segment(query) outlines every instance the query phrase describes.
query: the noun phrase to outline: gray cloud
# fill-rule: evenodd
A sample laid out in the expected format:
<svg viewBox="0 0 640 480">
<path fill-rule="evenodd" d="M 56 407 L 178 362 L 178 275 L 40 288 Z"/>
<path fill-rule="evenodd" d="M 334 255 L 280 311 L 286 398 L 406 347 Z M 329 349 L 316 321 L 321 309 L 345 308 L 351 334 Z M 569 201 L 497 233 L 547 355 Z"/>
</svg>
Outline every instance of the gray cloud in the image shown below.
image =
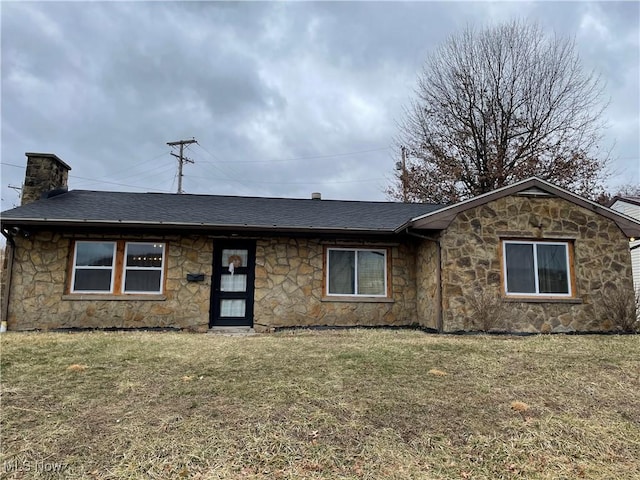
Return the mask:
<svg viewBox="0 0 640 480">
<path fill-rule="evenodd" d="M 52 3 L 2 3 L 2 209 L 18 201 L 16 194 L 8 185 L 20 185 L 25 169 L 5 164 L 24 165 L 24 151 L 54 152 L 72 166 L 71 188 L 147 191 L 176 191 L 176 163 L 165 142 L 194 137 L 201 143 L 188 149 L 188 155 L 196 161 L 185 168 L 184 186 L 187 192 L 305 197 L 320 189 L 325 198 L 384 199 L 384 190 L 393 168 L 392 140 L 403 108 L 411 98 L 416 79 L 427 53 L 466 24 L 484 25 L 517 17 L 536 21 L 551 32 L 574 36 L 586 67 L 600 70 L 607 82 L 611 104 L 607 113 L 610 126 L 605 135 L 620 174 L 613 182 L 640 181 L 638 70 L 639 5 L 635 3 L 488 3 L 470 2 L 348 3 L 116 2 Z"/>
</svg>

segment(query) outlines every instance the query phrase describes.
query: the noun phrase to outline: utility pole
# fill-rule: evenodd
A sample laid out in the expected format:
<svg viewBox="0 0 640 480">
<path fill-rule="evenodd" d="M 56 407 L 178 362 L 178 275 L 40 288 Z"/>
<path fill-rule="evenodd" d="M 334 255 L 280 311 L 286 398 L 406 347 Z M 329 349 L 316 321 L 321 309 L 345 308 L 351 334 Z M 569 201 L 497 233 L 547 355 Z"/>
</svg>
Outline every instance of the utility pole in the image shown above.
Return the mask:
<svg viewBox="0 0 640 480">
<path fill-rule="evenodd" d="M 184 156 L 184 146 L 189 144 L 198 143 L 193 136 L 191 140 L 181 140 L 173 142 L 167 142 L 167 146 L 168 145 L 172 147 L 179 146 L 179 155 L 171 151 L 171 155 L 178 158 L 178 186 L 177 193 L 182 194 L 184 193 L 182 189 L 183 165 L 185 163 L 194 163 L 194 161 Z"/>
<path fill-rule="evenodd" d="M 23 189 L 21 185 L 20 187 L 9 184 L 8 183 L 8 188 L 15 190 L 18 194 L 18 199 L 21 200 L 22 195 L 21 193 Z M 15 203 L 13 203 L 12 207 L 16 207 L 18 205 Z"/>
</svg>

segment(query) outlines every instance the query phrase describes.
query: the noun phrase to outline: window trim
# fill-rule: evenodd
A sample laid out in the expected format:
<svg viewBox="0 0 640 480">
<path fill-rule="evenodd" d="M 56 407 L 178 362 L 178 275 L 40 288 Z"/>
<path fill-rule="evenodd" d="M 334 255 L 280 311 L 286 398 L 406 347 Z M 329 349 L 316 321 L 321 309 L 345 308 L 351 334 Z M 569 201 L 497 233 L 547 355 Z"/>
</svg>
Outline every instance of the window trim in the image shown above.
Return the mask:
<svg viewBox="0 0 640 480">
<path fill-rule="evenodd" d="M 575 297 L 574 262 L 573 242 L 565 240 L 557 240 L 511 239 L 501 239 L 501 268 L 503 288 L 502 289 L 504 295 L 508 298 L 514 298 L 518 297 L 532 299 L 571 299 Z M 567 280 L 568 293 L 540 293 L 538 263 L 538 245 L 557 245 L 565 247 Z M 507 265 L 507 259 L 506 248 L 508 244 L 533 245 L 533 257 L 534 283 L 536 292 L 508 292 Z"/>
<path fill-rule="evenodd" d="M 74 250 L 71 266 L 72 269 L 71 282 L 69 289 L 70 293 L 79 294 L 113 294 L 115 285 L 116 285 L 115 278 L 116 276 L 117 242 L 108 240 L 82 240 L 74 242 Z M 102 243 L 106 244 L 111 243 L 113 244 L 112 253 L 112 262 L 111 266 L 77 266 L 78 244 L 85 244 L 87 243 Z M 107 270 L 111 271 L 110 284 L 109 290 L 76 290 L 75 288 L 76 274 L 78 270 Z"/>
<path fill-rule="evenodd" d="M 121 240 L 99 239 L 79 239 L 73 241 L 72 248 L 73 253 L 69 257 L 69 283 L 66 290 L 68 295 L 75 296 L 107 297 L 120 296 L 126 297 L 155 296 L 161 296 L 165 294 L 166 288 L 166 279 L 168 242 L 153 240 Z M 105 269 L 110 268 L 112 273 L 110 291 L 76 290 L 75 285 L 77 254 L 78 250 L 77 246 L 82 243 L 114 243 L 113 263 L 111 267 L 86 267 Z M 129 244 L 159 244 L 163 246 L 162 263 L 161 267 L 126 267 L 126 254 Z M 160 288 L 156 291 L 125 291 L 125 283 L 127 270 L 133 270 L 160 271 Z"/>
<path fill-rule="evenodd" d="M 124 294 L 132 294 L 145 295 L 162 294 L 164 291 L 164 277 L 165 271 L 164 267 L 166 258 L 166 246 L 164 242 L 160 242 L 146 241 L 142 242 L 136 241 L 126 241 L 124 244 L 124 248 L 122 268 L 121 291 Z M 144 245 L 162 245 L 162 258 L 160 267 L 131 267 L 127 266 L 127 254 L 129 246 L 133 244 Z M 160 271 L 160 275 L 159 290 L 155 291 L 125 290 L 127 272 L 129 271 Z"/>
<path fill-rule="evenodd" d="M 324 277 L 323 286 L 323 297 L 328 300 L 336 300 L 345 299 L 351 301 L 364 301 L 368 300 L 383 301 L 390 299 L 391 283 L 391 270 L 390 259 L 391 261 L 390 249 L 386 247 L 365 247 L 359 246 L 355 247 L 343 246 L 325 246 L 324 251 L 324 264 L 323 273 Z M 351 294 L 337 293 L 330 293 L 329 289 L 330 251 L 347 251 L 354 252 L 356 256 L 355 263 L 355 281 L 354 290 L 357 290 L 357 252 L 377 252 L 384 254 L 384 294 L 363 294 L 355 293 Z"/>
</svg>

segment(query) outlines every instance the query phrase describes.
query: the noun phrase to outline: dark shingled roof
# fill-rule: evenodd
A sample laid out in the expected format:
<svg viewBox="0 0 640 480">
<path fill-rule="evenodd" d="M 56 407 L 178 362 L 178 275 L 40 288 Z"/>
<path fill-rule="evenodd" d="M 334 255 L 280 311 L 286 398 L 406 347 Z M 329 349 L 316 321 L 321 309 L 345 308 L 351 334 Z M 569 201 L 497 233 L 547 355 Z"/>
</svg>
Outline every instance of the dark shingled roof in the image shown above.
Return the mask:
<svg viewBox="0 0 640 480">
<path fill-rule="evenodd" d="M 439 209 L 443 205 L 406 203 L 245 197 L 205 195 L 113 192 L 75 190 L 2 212 L 1 217 L 3 227 L 34 225 L 119 225 L 176 228 L 246 230 L 317 231 L 355 231 L 377 233 L 388 233 L 395 232 L 402 228 L 413 218 Z"/>
</svg>

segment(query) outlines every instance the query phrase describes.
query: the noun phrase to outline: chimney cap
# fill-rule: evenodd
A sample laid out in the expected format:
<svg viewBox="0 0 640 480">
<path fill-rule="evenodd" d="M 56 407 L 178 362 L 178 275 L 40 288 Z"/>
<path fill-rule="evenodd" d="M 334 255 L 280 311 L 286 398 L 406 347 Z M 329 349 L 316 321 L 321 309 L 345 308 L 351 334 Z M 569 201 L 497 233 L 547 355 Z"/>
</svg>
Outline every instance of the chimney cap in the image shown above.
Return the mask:
<svg viewBox="0 0 640 480">
<path fill-rule="evenodd" d="M 50 153 L 44 153 L 26 152 L 25 155 L 27 158 L 34 157 L 46 158 L 50 158 L 56 161 L 67 170 L 71 170 L 71 167 L 57 156 L 57 155 Z"/>
<path fill-rule="evenodd" d="M 311 195 L 311 199 L 314 200 L 321 200 L 321 193 L 319 192 L 313 192 Z"/>
</svg>

